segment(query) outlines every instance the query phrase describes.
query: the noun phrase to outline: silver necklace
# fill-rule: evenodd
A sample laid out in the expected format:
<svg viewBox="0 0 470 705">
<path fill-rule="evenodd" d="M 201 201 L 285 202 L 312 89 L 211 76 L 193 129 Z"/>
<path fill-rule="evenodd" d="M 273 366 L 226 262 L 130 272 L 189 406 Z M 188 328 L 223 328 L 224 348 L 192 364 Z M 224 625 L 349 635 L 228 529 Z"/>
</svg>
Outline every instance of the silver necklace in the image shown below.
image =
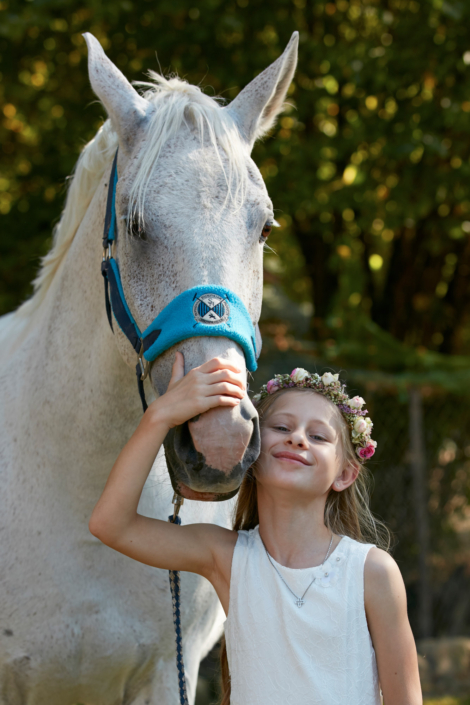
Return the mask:
<svg viewBox="0 0 470 705">
<path fill-rule="evenodd" d="M 315 581 L 316 577 L 313 578 L 311 582 L 306 589 L 301 597 L 297 596 L 285 580 L 274 564 L 272 559 L 266 548 L 261 538 L 266 554 L 272 566 L 285 585 L 291 593 L 296 599 L 294 604 L 299 608 L 301 608 L 305 602 L 304 598 L 306 594 L 311 586 Z M 325 557 L 320 567 L 321 568 L 329 557 L 333 541 L 334 534 L 332 532 L 330 543 Z"/>
</svg>

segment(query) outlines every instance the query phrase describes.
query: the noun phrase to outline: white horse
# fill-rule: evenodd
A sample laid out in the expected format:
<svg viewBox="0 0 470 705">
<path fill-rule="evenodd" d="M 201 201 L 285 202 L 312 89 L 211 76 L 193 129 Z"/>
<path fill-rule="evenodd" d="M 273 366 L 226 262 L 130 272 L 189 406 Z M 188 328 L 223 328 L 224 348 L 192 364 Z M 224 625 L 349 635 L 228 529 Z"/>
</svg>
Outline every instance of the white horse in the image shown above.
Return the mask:
<svg viewBox="0 0 470 705">
<path fill-rule="evenodd" d="M 269 130 L 279 113 L 295 69 L 298 39 L 295 33 L 281 57 L 255 79 L 226 108 L 178 78 L 167 80 L 155 74 L 145 94 L 140 96 L 108 58 L 95 38 L 87 34 L 90 82 L 110 117 L 86 148 L 78 162 L 52 248 L 43 261 L 32 298 L 0 322 L 1 377 L 0 646 L 0 705 L 174 705 L 178 701 L 174 638 L 168 574 L 133 561 L 105 547 L 88 532 L 87 522 L 117 455 L 138 424 L 142 412 L 135 382 L 135 353 L 114 320 L 114 335 L 107 322 L 100 265 L 102 234 L 111 161 L 119 145 L 116 205 L 119 237 L 116 252 L 127 302 L 142 331 L 177 294 L 198 284 L 221 284 L 241 297 L 255 325 L 259 318 L 262 294 L 262 255 L 265 225 L 273 220 L 272 206 L 260 174 L 249 155 L 254 141 Z M 217 499 L 236 490 L 249 459 L 256 413 L 248 400 L 241 410 L 214 410 L 191 422 L 170 449 L 179 460 L 172 473 L 172 483 L 189 499 Z M 193 574 L 182 575 L 183 633 L 189 697 L 193 703 L 199 663 L 219 636 L 223 617 L 215 593 L 205 580 Z M 242 349 L 229 339 L 200 337 L 179 343 L 187 370 L 217 355 L 245 366 Z M 163 453 L 156 461 L 141 504 L 141 512 L 163 519 L 171 513 L 172 490 Z M 182 522 L 204 521 L 227 525 L 230 503 L 186 502 Z M 166 388 L 175 351 L 173 347 L 152 363 L 148 393 L 162 394 Z"/>
</svg>

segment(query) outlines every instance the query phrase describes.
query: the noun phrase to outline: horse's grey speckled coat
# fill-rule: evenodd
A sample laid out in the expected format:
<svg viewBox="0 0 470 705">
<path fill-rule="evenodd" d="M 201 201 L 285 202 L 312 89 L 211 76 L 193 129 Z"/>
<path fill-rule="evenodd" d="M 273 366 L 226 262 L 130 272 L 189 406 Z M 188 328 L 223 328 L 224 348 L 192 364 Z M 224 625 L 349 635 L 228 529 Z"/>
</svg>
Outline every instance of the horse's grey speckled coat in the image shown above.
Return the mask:
<svg viewBox="0 0 470 705">
<path fill-rule="evenodd" d="M 43 266 L 34 297 L 17 312 L 0 321 L 1 398 L 0 475 L 0 705 L 177 705 L 174 641 L 167 573 L 142 565 L 107 548 L 88 532 L 87 522 L 117 455 L 139 422 L 141 410 L 135 382 L 135 356 L 122 332 L 111 333 L 106 317 L 100 268 L 102 230 L 111 157 L 119 142 L 117 209 L 119 220 L 118 257 L 126 298 L 142 331 L 175 295 L 196 284 L 209 282 L 228 286 L 242 298 L 256 324 L 260 312 L 262 289 L 262 244 L 258 241 L 264 224 L 272 215 L 272 207 L 258 170 L 249 157 L 254 139 L 268 129 L 279 111 L 296 65 L 297 35 L 293 37 L 283 55 L 225 108 L 177 79 L 163 83 L 159 94 L 139 96 L 88 34 L 90 80 L 110 117 L 80 160 L 53 247 Z M 210 584 L 194 574 L 182 575 L 184 647 L 190 699 L 193 703 L 199 662 L 219 635 L 223 614 Z M 217 410 L 191 425 L 192 440 L 219 473 L 218 479 L 206 473 L 201 490 L 214 493 L 248 446 L 252 426 L 239 413 Z M 163 456 L 158 457 L 144 491 L 140 511 L 162 519 L 169 515 L 172 492 Z M 187 370 L 218 354 L 244 365 L 242 352 L 228 339 L 196 338 L 177 347 L 184 352 Z M 183 522 L 205 521 L 228 525 L 229 503 L 187 502 L 182 511 Z M 167 389 L 174 348 L 153 363 L 150 380 L 156 395 Z M 144 205 L 145 240 L 126 233 L 126 220 L 134 203 Z M 182 121 L 165 122 L 159 111 L 171 101 L 176 112 L 186 100 Z M 232 165 L 238 195 L 227 195 L 227 177 Z M 151 156 L 144 191 L 133 190 Z M 212 112 L 214 134 L 200 135 L 201 121 L 209 126 Z M 160 128 L 160 152 L 154 155 L 152 138 Z"/>
</svg>

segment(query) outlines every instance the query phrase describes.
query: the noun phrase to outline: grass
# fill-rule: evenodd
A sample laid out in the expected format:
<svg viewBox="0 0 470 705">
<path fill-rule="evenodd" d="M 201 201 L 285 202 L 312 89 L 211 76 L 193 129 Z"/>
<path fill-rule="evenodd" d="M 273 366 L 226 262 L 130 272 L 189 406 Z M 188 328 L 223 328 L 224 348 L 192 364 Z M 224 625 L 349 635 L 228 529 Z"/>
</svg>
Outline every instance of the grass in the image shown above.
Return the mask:
<svg viewBox="0 0 470 705">
<path fill-rule="evenodd" d="M 450 696 L 447 696 L 438 698 L 428 699 L 424 699 L 424 705 L 470 705 L 470 697 L 461 698 Z"/>
</svg>

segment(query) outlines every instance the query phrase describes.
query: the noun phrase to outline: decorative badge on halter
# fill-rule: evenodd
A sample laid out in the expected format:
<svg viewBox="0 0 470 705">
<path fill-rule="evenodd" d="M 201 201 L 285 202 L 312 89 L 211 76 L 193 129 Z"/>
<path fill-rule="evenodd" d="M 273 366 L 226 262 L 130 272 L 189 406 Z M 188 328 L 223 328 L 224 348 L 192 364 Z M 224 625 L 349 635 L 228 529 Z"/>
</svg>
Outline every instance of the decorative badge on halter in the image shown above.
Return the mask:
<svg viewBox="0 0 470 705">
<path fill-rule="evenodd" d="M 302 389 L 309 388 L 326 397 L 338 407 L 350 430 L 351 439 L 357 455 L 362 462 L 373 456 L 378 443 L 370 438 L 373 425 L 367 410 L 362 408 L 365 403 L 363 397 L 355 396 L 349 399 L 345 386 L 339 379 L 339 375 L 326 372 L 321 376 L 316 373 L 310 373 L 302 368 L 295 368 L 291 374 L 277 374 L 263 386 L 258 394 L 254 395 L 252 400 L 255 406 L 263 399 L 282 389 L 297 388 Z"/>
<path fill-rule="evenodd" d="M 257 335 L 249 314 L 242 300 L 228 288 L 218 285 L 201 285 L 184 291 L 169 303 L 142 333 L 139 328 L 125 299 L 118 264 L 115 258 L 115 248 L 117 237 L 115 198 L 118 179 L 116 151 L 112 167 L 109 184 L 103 239 L 103 256 L 101 268 L 105 283 L 105 293 L 106 307 L 109 323 L 113 330 L 112 315 L 137 353 L 138 359 L 136 370 L 138 388 L 144 411 L 147 407 L 144 392 L 143 383 L 149 372 L 150 362 L 154 361 L 161 353 L 179 342 L 192 337 L 206 336 L 225 337 L 231 339 L 243 349 L 248 371 L 255 371 L 261 347 L 261 337 Z"/>
</svg>

